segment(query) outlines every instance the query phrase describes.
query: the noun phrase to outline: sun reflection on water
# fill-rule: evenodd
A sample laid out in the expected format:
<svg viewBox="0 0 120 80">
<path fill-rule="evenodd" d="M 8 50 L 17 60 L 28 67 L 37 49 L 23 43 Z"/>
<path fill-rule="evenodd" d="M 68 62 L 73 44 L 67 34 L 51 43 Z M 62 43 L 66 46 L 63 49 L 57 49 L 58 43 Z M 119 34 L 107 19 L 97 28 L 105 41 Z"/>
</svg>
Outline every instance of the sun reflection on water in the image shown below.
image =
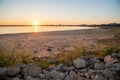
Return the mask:
<svg viewBox="0 0 120 80">
<path fill-rule="evenodd" d="M 35 26 L 34 29 L 35 27 L 35 32 L 38 32 L 38 26 L 36 24 Z"/>
</svg>

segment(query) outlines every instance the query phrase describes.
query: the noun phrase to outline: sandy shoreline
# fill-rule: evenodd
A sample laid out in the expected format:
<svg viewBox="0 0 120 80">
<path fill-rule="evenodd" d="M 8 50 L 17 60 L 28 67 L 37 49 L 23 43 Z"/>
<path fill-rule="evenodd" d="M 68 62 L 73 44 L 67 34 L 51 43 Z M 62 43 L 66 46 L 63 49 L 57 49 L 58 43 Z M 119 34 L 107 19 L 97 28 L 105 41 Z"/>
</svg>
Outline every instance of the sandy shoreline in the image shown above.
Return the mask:
<svg viewBox="0 0 120 80">
<path fill-rule="evenodd" d="M 78 30 L 62 31 L 46 32 L 32 33 L 28 33 L 12 34 L 4 34 L 0 35 L 0 48 L 5 48 L 9 50 L 13 50 L 11 49 L 18 50 L 23 50 L 23 48 L 29 52 L 29 53 L 33 53 L 40 56 L 44 56 L 47 55 L 60 53 L 65 50 L 73 50 L 76 48 L 74 47 L 82 46 L 86 46 L 91 49 L 95 47 L 96 46 L 98 46 L 96 42 L 97 40 L 106 38 L 110 38 L 114 36 L 117 32 L 120 32 L 120 28 L 119 30 L 117 29 L 113 31 L 110 29 L 88 29 L 84 30 Z M 99 46 L 101 46 L 100 44 Z"/>
</svg>

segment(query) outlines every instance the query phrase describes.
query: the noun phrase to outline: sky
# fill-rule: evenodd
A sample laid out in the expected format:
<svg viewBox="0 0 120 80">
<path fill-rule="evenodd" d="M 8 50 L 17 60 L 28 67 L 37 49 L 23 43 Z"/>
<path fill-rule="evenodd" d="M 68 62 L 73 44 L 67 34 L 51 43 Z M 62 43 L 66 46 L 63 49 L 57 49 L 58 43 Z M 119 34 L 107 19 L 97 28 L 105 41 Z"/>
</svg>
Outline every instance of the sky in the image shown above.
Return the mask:
<svg viewBox="0 0 120 80">
<path fill-rule="evenodd" d="M 120 23 L 120 0 L 0 0 L 0 25 L 32 25 L 36 20 L 40 25 L 51 24 L 98 24 L 111 23 L 115 22 Z"/>
</svg>

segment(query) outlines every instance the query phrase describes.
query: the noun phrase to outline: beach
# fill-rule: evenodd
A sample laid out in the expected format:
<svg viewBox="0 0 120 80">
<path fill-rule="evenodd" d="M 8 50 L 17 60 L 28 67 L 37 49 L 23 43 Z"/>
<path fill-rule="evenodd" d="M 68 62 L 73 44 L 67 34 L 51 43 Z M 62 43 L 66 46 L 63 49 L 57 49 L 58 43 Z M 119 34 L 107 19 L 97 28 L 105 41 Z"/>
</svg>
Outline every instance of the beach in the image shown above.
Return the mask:
<svg viewBox="0 0 120 80">
<path fill-rule="evenodd" d="M 62 53 L 64 51 L 68 51 L 73 50 L 77 48 L 82 46 L 86 46 L 89 50 L 94 50 L 98 48 L 104 48 L 104 46 L 103 44 L 99 45 L 97 41 L 99 40 L 109 38 L 107 39 L 114 37 L 115 34 L 120 33 L 120 29 L 104 29 L 100 28 L 98 29 L 94 29 L 78 30 L 61 31 L 44 32 L 30 33 L 13 34 L 1 34 L 0 37 L 0 48 L 4 48 L 8 50 L 23 50 L 23 49 L 30 53 L 34 54 L 40 57 L 43 56 L 47 56 L 55 54 Z"/>
</svg>

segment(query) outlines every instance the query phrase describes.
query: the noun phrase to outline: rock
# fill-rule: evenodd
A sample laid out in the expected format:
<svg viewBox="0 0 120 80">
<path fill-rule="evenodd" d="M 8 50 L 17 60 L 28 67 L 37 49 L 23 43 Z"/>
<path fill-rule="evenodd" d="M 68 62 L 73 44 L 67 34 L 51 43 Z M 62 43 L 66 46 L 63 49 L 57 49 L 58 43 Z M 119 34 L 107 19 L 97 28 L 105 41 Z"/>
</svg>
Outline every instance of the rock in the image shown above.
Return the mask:
<svg viewBox="0 0 120 80">
<path fill-rule="evenodd" d="M 95 57 L 91 58 L 88 60 L 89 65 L 90 64 L 93 64 L 97 62 L 101 62 Z"/>
<path fill-rule="evenodd" d="M 7 74 L 7 69 L 5 68 L 0 67 L 0 80 L 4 80 L 3 79 Z"/>
<path fill-rule="evenodd" d="M 41 74 L 43 73 L 39 74 L 39 78 L 41 79 L 45 79 L 45 74 Z"/>
<path fill-rule="evenodd" d="M 76 80 L 86 80 L 88 79 L 84 79 L 84 77 L 78 76 L 78 79 Z"/>
<path fill-rule="evenodd" d="M 18 78 L 13 78 L 10 80 L 21 80 Z"/>
<path fill-rule="evenodd" d="M 69 75 L 71 79 L 72 80 L 77 80 L 77 74 L 73 71 L 72 70 L 69 74 Z"/>
<path fill-rule="evenodd" d="M 107 62 L 105 65 L 106 68 L 114 68 L 114 64 L 111 62 Z"/>
<path fill-rule="evenodd" d="M 94 73 L 95 71 L 91 69 L 89 69 L 88 72 L 89 76 L 94 75 Z"/>
<path fill-rule="evenodd" d="M 16 75 L 16 78 L 22 79 L 24 77 L 20 74 Z"/>
<path fill-rule="evenodd" d="M 55 58 L 53 58 L 49 60 L 50 64 L 53 64 L 57 62 L 57 59 Z"/>
<path fill-rule="evenodd" d="M 67 67 L 63 67 L 63 71 L 67 71 L 68 72 L 74 70 L 76 68 L 74 66 L 71 66 Z"/>
<path fill-rule="evenodd" d="M 38 78 L 32 78 L 31 76 L 27 76 L 26 80 L 41 80 Z"/>
<path fill-rule="evenodd" d="M 88 80 L 89 78 L 90 77 L 88 73 L 85 73 L 85 76 Z"/>
<path fill-rule="evenodd" d="M 21 80 L 19 78 L 6 78 L 5 80 Z M 4 79 L 3 80 L 4 80 Z"/>
<path fill-rule="evenodd" d="M 13 76 L 17 75 L 20 71 L 20 68 L 16 67 L 8 67 L 7 70 L 7 75 L 9 76 Z"/>
<path fill-rule="evenodd" d="M 68 75 L 63 79 L 66 80 L 71 80 L 70 76 Z"/>
<path fill-rule="evenodd" d="M 63 71 L 63 64 L 59 64 L 55 69 L 57 71 Z"/>
<path fill-rule="evenodd" d="M 8 75 L 6 74 L 7 70 L 8 69 L 0 67 L 0 77 L 3 76 Z"/>
<path fill-rule="evenodd" d="M 110 55 L 104 57 L 104 62 L 112 62 L 113 58 L 112 59 Z"/>
<path fill-rule="evenodd" d="M 25 74 L 28 76 L 36 77 L 40 74 L 41 70 L 41 68 L 36 65 L 32 63 L 32 64 L 27 65 L 26 69 L 25 70 Z"/>
<path fill-rule="evenodd" d="M 88 72 L 85 73 L 85 77 L 88 79 L 93 75 L 95 74 L 95 71 L 91 69 L 89 69 Z"/>
<path fill-rule="evenodd" d="M 105 69 L 105 65 L 102 63 L 95 63 L 94 65 L 94 69 L 98 69 L 101 70 Z"/>
<path fill-rule="evenodd" d="M 102 76 L 96 75 L 94 80 L 108 80 L 106 79 Z"/>
<path fill-rule="evenodd" d="M 21 68 L 26 68 L 28 66 L 26 64 L 20 63 L 22 64 L 17 64 L 16 67 Z"/>
<path fill-rule="evenodd" d="M 116 59 L 120 59 L 120 53 L 112 53 L 111 56 L 112 58 Z"/>
<path fill-rule="evenodd" d="M 50 71 L 54 69 L 55 67 L 55 65 L 53 64 L 49 66 L 50 67 L 45 70 Z"/>
<path fill-rule="evenodd" d="M 49 80 L 50 78 L 51 77 L 49 72 L 45 70 L 42 72 L 44 72 L 46 80 Z"/>
<path fill-rule="evenodd" d="M 64 63 L 68 66 L 72 66 L 73 64 L 71 60 L 69 60 Z"/>
<path fill-rule="evenodd" d="M 55 70 L 54 70 L 50 72 L 50 76 L 54 79 L 52 80 L 59 80 L 60 78 L 60 80 L 64 77 L 64 73 L 59 72 Z"/>
<path fill-rule="evenodd" d="M 103 72 L 104 75 L 110 78 L 113 77 L 113 72 L 111 70 L 107 69 L 106 68 Z"/>
<path fill-rule="evenodd" d="M 59 72 L 58 72 L 55 70 L 54 70 L 50 72 L 51 77 L 56 80 L 60 79 Z"/>
<path fill-rule="evenodd" d="M 87 62 L 83 59 L 78 59 L 80 58 L 76 59 L 73 63 L 76 68 L 85 68 L 87 64 Z"/>
<path fill-rule="evenodd" d="M 65 74 L 63 73 L 58 74 L 60 75 L 60 79 L 63 80 L 65 78 Z"/>
<path fill-rule="evenodd" d="M 117 67 L 120 71 L 120 63 L 115 63 L 114 65 L 116 69 Z"/>
</svg>

